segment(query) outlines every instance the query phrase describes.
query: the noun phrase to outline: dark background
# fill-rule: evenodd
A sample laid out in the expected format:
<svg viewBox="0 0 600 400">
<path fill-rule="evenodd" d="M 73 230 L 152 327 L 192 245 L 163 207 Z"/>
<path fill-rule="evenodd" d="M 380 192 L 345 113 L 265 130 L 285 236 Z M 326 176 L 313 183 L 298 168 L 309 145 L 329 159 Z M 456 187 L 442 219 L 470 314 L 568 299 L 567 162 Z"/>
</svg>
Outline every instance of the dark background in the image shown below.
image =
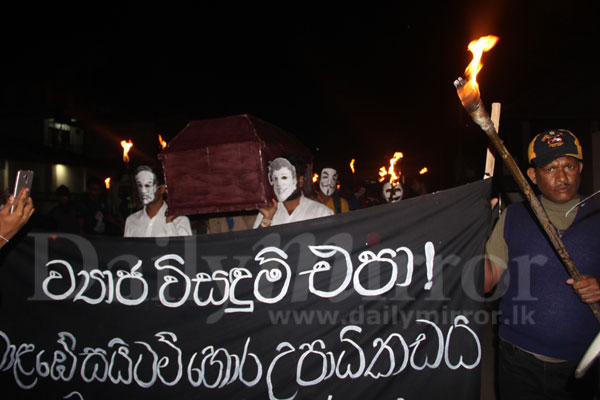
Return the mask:
<svg viewBox="0 0 600 400">
<path fill-rule="evenodd" d="M 491 102 L 502 102 L 500 134 L 521 163 L 524 144 L 537 132 L 554 126 L 573 130 L 587 147 L 587 135 L 597 127 L 598 113 L 598 2 L 588 1 L 532 1 L 427 1 L 380 6 L 289 3 L 274 6 L 226 4 L 185 6 L 159 5 L 52 4 L 3 6 L 0 34 L 2 53 L 0 64 L 0 118 L 7 119 L 65 115 L 76 119 L 114 143 L 116 157 L 120 151 L 119 140 L 129 137 L 136 143 L 135 156 L 156 159 L 156 132 L 169 141 L 191 120 L 249 113 L 281 127 L 300 138 L 320 158 L 332 157 L 346 164 L 354 157 L 363 176 L 376 178 L 377 171 L 396 150 L 405 153 L 404 167 L 416 169 L 428 166 L 440 189 L 481 177 L 487 139 L 462 108 L 452 84 L 472 58 L 466 44 L 482 35 L 495 34 L 501 38 L 495 48 L 483 56 L 484 67 L 478 78 L 485 106 L 491 111 Z M 153 125 L 153 132 L 117 132 L 115 125 L 145 123 Z"/>
</svg>

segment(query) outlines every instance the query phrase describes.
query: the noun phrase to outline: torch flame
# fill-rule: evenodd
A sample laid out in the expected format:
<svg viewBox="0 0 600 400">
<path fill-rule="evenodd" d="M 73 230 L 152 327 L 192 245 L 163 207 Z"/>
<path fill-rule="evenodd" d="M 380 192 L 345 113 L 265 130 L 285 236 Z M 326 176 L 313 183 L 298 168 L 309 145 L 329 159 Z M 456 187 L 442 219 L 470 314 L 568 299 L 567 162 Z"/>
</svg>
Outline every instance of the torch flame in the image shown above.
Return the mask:
<svg viewBox="0 0 600 400">
<path fill-rule="evenodd" d="M 160 144 L 162 149 L 164 150 L 167 145 L 167 142 L 164 140 L 163 139 L 161 135 L 159 133 L 158 136 L 158 140 Z"/>
<path fill-rule="evenodd" d="M 380 179 L 379 177 L 379 182 L 383 182 L 384 181 L 387 174 L 387 169 L 383 166 L 381 167 L 380 168 L 379 173 Z"/>
<path fill-rule="evenodd" d="M 354 175 L 355 171 L 355 160 L 354 158 L 351 160 L 349 165 L 351 170 Z"/>
<path fill-rule="evenodd" d="M 110 184 L 111 178 L 109 177 L 107 177 L 104 181 L 106 189 L 110 189 Z"/>
<path fill-rule="evenodd" d="M 425 167 L 423 168 L 419 171 L 420 176 L 421 175 L 422 175 L 428 172 L 428 168 L 427 167 Z"/>
<path fill-rule="evenodd" d="M 401 171 L 398 171 L 398 174 L 396 174 L 395 167 L 397 163 L 403 156 L 403 152 L 395 152 L 393 157 L 389 160 L 389 168 L 386 169 L 384 166 L 380 167 L 379 174 L 380 177 L 379 182 L 384 182 L 386 175 L 390 176 L 389 182 L 394 186 L 398 184 L 401 173 Z"/>
<path fill-rule="evenodd" d="M 129 152 L 133 144 L 131 140 L 126 141 L 124 140 L 121 141 L 121 145 L 123 148 L 123 160 L 125 163 L 129 163 L 130 159 L 128 155 Z"/>
<path fill-rule="evenodd" d="M 468 44 L 468 50 L 473 54 L 473 58 L 469 65 L 465 68 L 465 74 L 468 78 L 468 80 L 460 90 L 459 95 L 464 106 L 480 97 L 479 87 L 477 81 L 477 74 L 482 68 L 483 64 L 480 62 L 483 52 L 487 52 L 493 48 L 499 39 L 499 37 L 492 35 L 488 35 L 472 41 Z"/>
<path fill-rule="evenodd" d="M 312 182 L 315 183 L 318 181 L 319 175 L 318 173 L 314 173 L 312 178 Z"/>
</svg>

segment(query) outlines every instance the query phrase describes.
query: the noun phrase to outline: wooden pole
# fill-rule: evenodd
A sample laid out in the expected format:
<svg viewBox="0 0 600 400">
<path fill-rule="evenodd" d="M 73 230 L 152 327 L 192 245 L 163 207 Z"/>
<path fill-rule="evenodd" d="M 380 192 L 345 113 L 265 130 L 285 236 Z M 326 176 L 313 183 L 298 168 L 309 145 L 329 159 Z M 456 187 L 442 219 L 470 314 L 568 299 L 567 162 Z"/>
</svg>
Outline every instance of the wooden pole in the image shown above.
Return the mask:
<svg viewBox="0 0 600 400">
<path fill-rule="evenodd" d="M 484 179 L 492 178 L 494 174 L 495 160 L 495 156 L 492 149 L 492 144 L 490 143 L 487 148 L 486 162 L 485 163 Z M 501 107 L 501 103 L 496 102 L 492 104 L 491 120 L 494 125 L 496 132 L 499 132 L 499 127 Z"/>
</svg>

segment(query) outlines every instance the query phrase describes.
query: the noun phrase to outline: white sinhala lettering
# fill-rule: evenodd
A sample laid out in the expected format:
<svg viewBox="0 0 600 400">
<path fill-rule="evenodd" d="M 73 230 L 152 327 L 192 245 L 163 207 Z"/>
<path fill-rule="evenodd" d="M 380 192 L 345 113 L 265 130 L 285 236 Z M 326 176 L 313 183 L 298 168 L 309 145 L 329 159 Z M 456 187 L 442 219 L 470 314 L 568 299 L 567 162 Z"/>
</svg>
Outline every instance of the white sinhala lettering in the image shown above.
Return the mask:
<svg viewBox="0 0 600 400">
<path fill-rule="evenodd" d="M 359 326 L 350 325 L 343 328 L 340 333 L 339 337 L 341 342 L 348 343 L 355 348 L 358 354 L 358 365 L 356 371 L 352 372 L 350 362 L 347 366 L 345 372 L 339 372 L 342 364 L 342 359 L 346 352 L 346 350 L 342 350 L 337 360 L 336 365 L 336 376 L 340 379 L 344 379 L 348 377 L 355 379 L 359 377 L 363 374 L 366 364 L 364 352 L 362 348 L 358 344 L 352 340 L 346 337 L 346 333 L 350 331 L 359 333 L 359 334 L 363 331 Z"/>
<path fill-rule="evenodd" d="M 35 372 L 35 367 L 33 367 L 29 370 L 26 370 L 24 366 L 22 365 L 23 359 L 26 355 L 35 351 L 35 344 L 30 344 L 25 343 L 18 346 L 16 351 L 15 358 L 13 365 L 13 374 L 15 381 L 20 388 L 25 389 L 30 389 L 34 387 L 37 383 L 37 376 L 28 384 L 22 381 L 21 375 L 23 375 L 23 378 L 27 377 L 31 377 Z"/>
<path fill-rule="evenodd" d="M 407 258 L 406 271 L 406 277 L 403 283 L 397 283 L 397 286 L 404 287 L 409 286 L 412 282 L 413 275 L 414 269 L 414 256 L 412 252 L 409 248 L 405 247 L 400 247 L 396 249 L 397 254 L 402 251 L 406 254 Z"/>
<path fill-rule="evenodd" d="M 168 290 L 170 285 L 178 283 L 180 281 L 177 277 L 170 275 L 164 275 L 164 283 L 159 290 L 159 297 L 161 304 L 167 307 L 176 308 L 184 304 L 188 297 L 191 289 L 191 281 L 189 277 L 181 271 L 181 269 L 172 265 L 160 265 L 164 261 L 170 261 L 172 260 L 177 262 L 181 265 L 185 265 L 183 258 L 175 254 L 169 254 L 159 258 L 155 262 L 155 268 L 158 270 L 168 270 L 173 272 L 180 276 L 183 281 L 185 286 L 184 293 L 178 301 L 171 301 L 167 299 L 166 291 Z"/>
<path fill-rule="evenodd" d="M 224 304 L 229 298 L 230 288 L 229 275 L 227 271 L 217 270 L 212 273 L 212 277 L 207 273 L 203 272 L 197 273 L 195 278 L 191 280 L 196 283 L 195 285 L 193 297 L 194 301 L 197 305 L 202 307 L 211 304 L 216 306 Z M 205 299 L 200 298 L 200 287 L 202 284 L 209 282 L 222 282 L 223 286 L 223 290 L 222 291 L 223 295 L 221 299 L 215 301 L 214 294 L 215 289 L 214 285 L 210 288 L 209 296 Z"/>
<path fill-rule="evenodd" d="M 395 375 L 404 370 L 408 362 L 408 355 L 409 351 L 408 346 L 402 336 L 396 333 L 392 333 L 384 340 L 380 338 L 376 338 L 373 342 L 373 347 L 377 347 L 379 344 L 379 348 L 367 369 L 365 376 L 370 376 L 375 379 L 384 378 Z M 403 361 L 399 368 L 395 372 L 394 369 L 396 366 L 396 357 L 393 346 L 388 345 L 392 339 L 398 339 L 402 347 L 404 356 Z M 388 371 L 383 373 L 377 372 L 374 374 L 372 371 L 382 355 L 387 353 L 389 366 Z"/>
<path fill-rule="evenodd" d="M 84 381 L 88 383 L 95 381 L 101 382 L 105 382 L 108 376 L 108 369 L 109 365 L 107 357 L 107 353 L 105 349 L 97 348 L 85 347 L 81 354 L 84 358 L 82 362 L 81 371 L 81 376 Z"/>
<path fill-rule="evenodd" d="M 77 356 L 74 352 L 76 344 L 76 340 L 74 336 L 67 332 L 61 332 L 58 334 L 59 338 L 56 342 L 61 345 L 64 351 L 59 350 L 55 350 L 52 364 L 50 370 L 51 377 L 56 381 L 62 380 L 66 382 L 70 381 L 73 377 L 76 371 L 77 363 Z"/>
<path fill-rule="evenodd" d="M 367 250 L 360 253 L 358 258 L 361 263 L 354 272 L 353 283 L 355 289 L 357 293 L 363 296 L 377 296 L 386 293 L 392 289 L 396 283 L 398 275 L 398 268 L 396 264 L 392 259 L 396 256 L 396 252 L 390 249 L 384 249 L 375 254 L 375 253 Z M 375 289 L 368 289 L 363 286 L 360 280 L 360 274 L 365 267 L 374 262 L 379 264 L 382 262 L 386 262 L 390 264 L 392 269 L 389 280 L 383 287 Z M 386 254 L 390 258 L 385 258 Z"/>
<path fill-rule="evenodd" d="M 140 304 L 146 300 L 148 293 L 148 285 L 139 269 L 141 268 L 142 262 L 140 259 L 131 269 L 130 271 L 119 270 L 117 273 L 118 278 L 116 283 L 115 290 L 118 303 L 128 306 L 134 306 Z M 127 298 L 123 295 L 121 290 L 122 284 L 125 280 L 135 280 L 140 282 L 142 286 L 142 291 L 138 298 L 132 298 L 134 299 Z M 133 284 L 129 286 L 133 288 Z"/>
<path fill-rule="evenodd" d="M 4 332 L 0 330 L 0 336 L 5 342 L 6 348 L 3 355 L 0 361 L 0 371 L 6 371 L 10 369 L 13 365 L 15 361 L 16 347 L 14 344 L 11 344 L 10 340 Z"/>
<path fill-rule="evenodd" d="M 254 295 L 257 300 L 264 303 L 271 304 L 277 303 L 279 301 L 287 294 L 289 287 L 292 273 L 289 265 L 283 260 L 287 260 L 288 256 L 285 252 L 275 247 L 266 247 L 257 254 L 254 261 L 259 261 L 260 266 L 267 263 L 272 262 L 276 263 L 282 267 L 285 273 L 283 286 L 277 296 L 273 297 L 265 297 L 260 292 L 261 280 L 264 276 L 268 282 L 273 283 L 280 281 L 284 275 L 279 268 L 261 269 L 258 273 L 254 282 Z M 262 256 L 266 253 L 276 253 L 280 258 L 266 258 Z"/>
<path fill-rule="evenodd" d="M 312 386 L 322 382 L 327 374 L 327 356 L 322 352 L 315 349 L 315 345 L 319 344 L 321 350 L 325 350 L 325 344 L 320 338 L 310 343 L 304 343 L 299 346 L 300 350 L 306 349 L 300 357 L 297 364 L 296 377 L 296 382 L 301 386 Z M 315 355 L 321 358 L 321 371 L 318 376 L 311 380 L 304 380 L 302 377 L 302 369 L 305 358 L 311 355 Z"/>
<path fill-rule="evenodd" d="M 328 298 L 335 297 L 344 291 L 350 283 L 352 279 L 353 265 L 349 253 L 343 248 L 333 245 L 320 245 L 316 246 L 308 246 L 311 251 L 317 256 L 323 258 L 329 258 L 333 257 L 338 253 L 344 257 L 346 267 L 345 276 L 343 281 L 338 288 L 332 291 L 325 291 L 315 288 L 314 281 L 315 274 L 331 271 L 333 269 L 331 265 L 328 261 L 323 260 L 316 262 L 311 270 L 299 272 L 299 275 L 309 274 L 309 291 L 314 294 L 321 297 Z"/>
<path fill-rule="evenodd" d="M 115 384 L 123 383 L 129 385 L 132 381 L 132 361 L 129 355 L 129 350 L 128 345 L 121 338 L 113 338 L 107 345 L 111 348 L 116 347 L 110 358 L 108 378 Z M 119 363 L 118 359 L 123 360 L 120 362 L 125 364 L 125 368 L 123 368 L 117 363 Z M 125 369 L 125 375 L 121 374 L 123 369 Z"/>
<path fill-rule="evenodd" d="M 94 305 L 101 303 L 106 298 L 107 294 L 107 286 L 104 280 L 104 276 L 103 272 L 97 269 L 94 269 L 88 273 L 86 270 L 79 271 L 77 275 L 84 277 L 84 283 L 79 292 L 75 296 L 73 302 L 81 300 L 89 304 Z M 92 298 L 84 294 L 87 289 L 93 286 L 92 280 L 98 282 L 100 289 L 100 294 L 96 298 Z"/>
<path fill-rule="evenodd" d="M 296 349 L 288 342 L 282 342 L 277 346 L 276 351 L 280 352 L 271 362 L 267 371 L 266 379 L 269 397 L 270 400 L 290 400 L 295 398 L 298 394 L 298 390 L 291 396 L 287 398 L 279 398 L 275 396 L 273 384 L 272 379 L 272 374 L 279 359 L 289 354 L 294 353 Z M 288 350 L 281 352 L 285 347 Z"/>
<path fill-rule="evenodd" d="M 165 356 L 160 358 L 157 364 L 157 370 L 160 381 L 164 384 L 168 386 L 172 386 L 176 384 L 182 378 L 183 370 L 182 351 L 173 343 L 177 342 L 177 337 L 174 333 L 170 332 L 158 332 L 155 336 L 159 338 L 159 342 L 164 343 L 175 351 L 177 355 L 176 360 L 177 364 L 175 368 L 176 368 L 177 372 L 176 376 L 172 381 L 168 381 L 162 376 L 161 370 L 168 367 L 170 363 L 169 357 Z"/>
<path fill-rule="evenodd" d="M 54 270 L 50 270 L 48 275 L 42 283 L 42 287 L 43 291 L 47 296 L 53 300 L 63 300 L 67 298 L 74 293 L 76 288 L 76 284 L 75 275 L 72 267 L 67 261 L 61 260 L 55 260 L 47 262 L 46 266 L 47 267 L 55 265 L 62 265 L 66 270 L 68 278 L 66 278 L 59 272 Z M 63 293 L 59 294 L 51 293 L 49 287 L 49 286 L 53 280 L 67 281 L 67 289 Z"/>
<path fill-rule="evenodd" d="M 158 375 L 158 355 L 152 348 L 148 343 L 141 341 L 134 342 L 144 347 L 150 353 L 152 357 L 151 366 L 151 375 L 149 380 L 145 381 L 141 379 L 137 371 L 142 368 L 139 366 L 142 364 L 144 356 L 140 353 L 136 362 L 133 368 L 133 377 L 135 381 L 140 387 L 145 388 L 149 388 L 153 386 L 157 379 Z"/>
<path fill-rule="evenodd" d="M 410 363 L 412 367 L 416 370 L 422 370 L 427 367 L 432 368 L 437 368 L 441 363 L 443 358 L 444 348 L 444 338 L 441 329 L 433 322 L 424 319 L 420 319 L 415 321 L 418 323 L 424 323 L 433 326 L 437 336 L 438 341 L 438 345 L 436 357 L 435 361 L 429 364 L 427 355 L 425 355 L 425 360 L 423 365 L 416 365 L 415 361 L 415 357 L 421 342 L 427 339 L 427 335 L 421 332 L 410 346 L 410 347 L 414 347 L 410 359 Z"/>
<path fill-rule="evenodd" d="M 232 304 L 238 307 L 229 307 L 225 308 L 224 313 L 241 312 L 253 312 L 254 308 L 254 300 L 241 300 L 237 298 L 235 294 L 235 290 L 238 284 L 241 280 L 248 279 L 252 279 L 252 274 L 248 269 L 244 268 L 237 267 L 231 269 L 230 274 L 230 279 L 231 281 L 229 299 L 231 304 Z"/>
<path fill-rule="evenodd" d="M 395 337 L 396 338 L 400 341 L 402 347 L 403 353 L 403 360 L 399 368 L 395 371 L 393 373 L 394 376 L 400 373 L 405 369 L 408 364 L 409 359 L 410 355 L 409 347 L 406 342 L 402 335 L 395 333 L 394 333 L 390 335 L 390 339 Z"/>
<path fill-rule="evenodd" d="M 248 352 L 248 348 L 250 343 L 250 338 L 247 338 L 244 348 L 243 354 L 241 358 L 239 372 L 240 381 L 249 387 L 255 386 L 260 380 L 262 376 L 262 364 L 259 358 L 256 354 Z M 249 355 L 254 361 L 256 368 L 256 376 L 252 379 L 248 379 L 244 377 L 244 367 L 246 364 Z"/>
<path fill-rule="evenodd" d="M 481 359 L 481 345 L 478 337 L 474 331 L 469 327 L 467 326 L 469 322 L 467 318 L 462 315 L 460 315 L 455 318 L 453 325 L 450 328 L 447 334 L 445 351 L 444 355 L 445 363 L 450 369 L 455 370 L 462 366 L 467 369 L 472 369 L 476 367 L 479 363 Z M 460 355 L 458 363 L 452 364 L 449 359 L 448 352 L 449 352 L 451 336 L 455 328 L 460 329 L 464 329 L 468 331 L 473 337 L 477 348 L 477 356 L 474 362 L 470 364 L 464 363 L 462 354 Z"/>
</svg>

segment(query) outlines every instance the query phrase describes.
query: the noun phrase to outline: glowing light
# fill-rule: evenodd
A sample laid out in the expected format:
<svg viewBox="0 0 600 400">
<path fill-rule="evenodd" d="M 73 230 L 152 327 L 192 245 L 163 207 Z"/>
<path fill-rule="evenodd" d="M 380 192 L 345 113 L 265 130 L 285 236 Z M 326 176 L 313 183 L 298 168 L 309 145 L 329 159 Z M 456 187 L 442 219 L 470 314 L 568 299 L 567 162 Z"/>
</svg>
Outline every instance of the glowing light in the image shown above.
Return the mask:
<svg viewBox="0 0 600 400">
<path fill-rule="evenodd" d="M 318 173 L 314 173 L 312 178 L 312 182 L 315 183 L 318 181 L 319 175 Z"/>
<path fill-rule="evenodd" d="M 474 100 L 480 97 L 479 87 L 477 81 L 477 74 L 481 70 L 483 65 L 481 62 L 482 54 L 492 49 L 500 38 L 491 34 L 472 41 L 468 44 L 468 50 L 473 54 L 473 58 L 469 65 L 465 68 L 465 74 L 468 79 L 467 83 L 461 89 L 459 95 L 464 106 Z"/>
<path fill-rule="evenodd" d="M 121 145 L 123 148 L 123 160 L 125 163 L 129 163 L 130 159 L 128 155 L 129 152 L 133 145 L 132 141 L 130 140 L 127 141 L 123 140 L 121 141 Z"/>
<path fill-rule="evenodd" d="M 349 165 L 351 170 L 354 175 L 355 171 L 355 159 L 353 158 L 350 162 L 350 164 Z"/>
<path fill-rule="evenodd" d="M 379 173 L 380 179 L 379 177 L 379 182 L 383 182 L 384 181 L 387 174 L 387 169 L 383 166 L 381 167 L 380 168 Z"/>
<path fill-rule="evenodd" d="M 163 139 L 161 135 L 159 133 L 158 136 L 158 140 L 160 144 L 162 149 L 164 150 L 167 145 L 167 142 L 164 140 Z"/>
<path fill-rule="evenodd" d="M 427 167 L 425 167 L 423 168 L 419 171 L 420 176 L 421 175 L 422 175 L 428 172 L 429 172 Z"/>
<path fill-rule="evenodd" d="M 399 169 L 397 174 L 396 171 L 396 165 L 401 158 L 403 158 L 403 152 L 395 152 L 393 156 L 389 161 L 389 166 L 386 170 L 385 166 L 380 167 L 379 173 L 380 179 L 379 177 L 379 182 L 383 182 L 386 178 L 386 176 L 389 176 L 389 181 L 393 186 L 397 185 L 400 181 L 401 172 Z"/>
<path fill-rule="evenodd" d="M 338 182 L 336 187 L 338 191 L 341 187 L 341 184 Z"/>
<path fill-rule="evenodd" d="M 107 177 L 104 181 L 106 189 L 110 189 L 110 185 L 111 179 L 110 177 Z"/>
</svg>

